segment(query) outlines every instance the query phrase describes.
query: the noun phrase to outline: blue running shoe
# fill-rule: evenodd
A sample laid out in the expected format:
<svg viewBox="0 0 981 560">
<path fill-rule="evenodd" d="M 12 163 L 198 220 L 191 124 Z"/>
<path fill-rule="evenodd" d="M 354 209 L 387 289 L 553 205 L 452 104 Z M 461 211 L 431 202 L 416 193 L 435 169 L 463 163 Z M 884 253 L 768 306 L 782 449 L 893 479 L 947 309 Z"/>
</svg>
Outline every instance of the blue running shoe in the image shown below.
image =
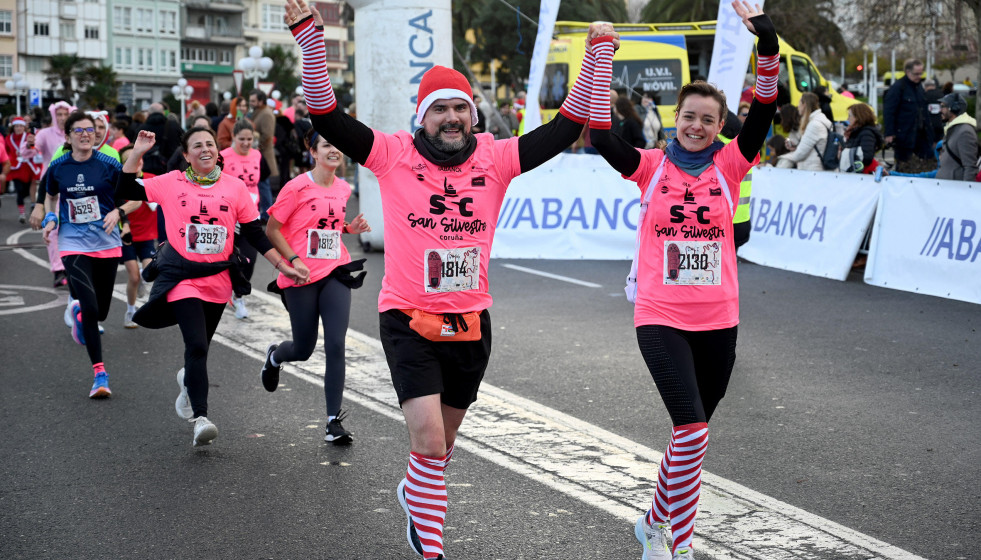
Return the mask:
<svg viewBox="0 0 981 560">
<path fill-rule="evenodd" d="M 72 337 L 75 342 L 80 345 L 85 345 L 80 307 L 79 303 L 77 301 L 73 301 L 71 308 L 72 324 Z"/>
<path fill-rule="evenodd" d="M 418 536 L 412 520 L 409 508 L 405 495 L 405 488 L 407 481 L 404 477 L 399 484 L 397 490 L 397 497 L 407 516 L 407 521 L 406 536 L 412 550 L 419 556 L 424 556 L 423 551 L 422 544 Z"/>
<path fill-rule="evenodd" d="M 108 385 L 108 374 L 103 371 L 95 375 L 93 384 L 89 394 L 89 398 L 106 398 L 111 396 L 111 391 Z"/>
</svg>

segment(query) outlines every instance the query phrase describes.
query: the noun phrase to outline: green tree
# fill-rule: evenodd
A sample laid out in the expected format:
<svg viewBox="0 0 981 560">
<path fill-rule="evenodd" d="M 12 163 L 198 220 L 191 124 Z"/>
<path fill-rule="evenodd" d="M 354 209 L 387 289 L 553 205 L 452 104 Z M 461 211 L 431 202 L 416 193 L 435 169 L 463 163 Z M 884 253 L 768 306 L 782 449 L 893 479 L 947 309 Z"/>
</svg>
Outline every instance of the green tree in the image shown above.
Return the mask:
<svg viewBox="0 0 981 560">
<path fill-rule="evenodd" d="M 76 54 L 62 54 L 49 57 L 48 62 L 48 68 L 45 72 L 46 76 L 46 81 L 51 88 L 61 92 L 61 97 L 67 100 L 72 100 L 74 97 L 75 89 L 73 84 L 73 80 L 78 70 L 83 64 L 81 58 Z"/>
<path fill-rule="evenodd" d="M 101 63 L 86 66 L 78 71 L 75 76 L 78 83 L 78 89 L 81 93 L 80 100 L 83 106 L 94 108 L 100 104 L 109 109 L 118 103 L 119 84 L 116 73 L 112 67 Z"/>
<path fill-rule="evenodd" d="M 783 0 L 765 5 L 764 10 L 770 17 L 780 35 L 791 42 L 795 48 L 811 54 L 819 50 L 825 53 L 832 52 L 843 52 L 846 47 L 842 33 L 835 20 L 836 16 L 834 0 Z M 642 21 L 648 23 L 663 23 L 705 21 L 718 19 L 718 3 L 713 0 L 692 0 L 685 2 L 674 0 L 651 0 L 641 13 Z"/>
<path fill-rule="evenodd" d="M 288 100 L 291 95 L 300 84 L 300 79 L 295 73 L 298 67 L 298 61 L 296 53 L 296 49 L 287 49 L 280 45 L 274 45 L 264 50 L 264 54 L 273 60 L 274 63 L 265 80 L 275 83 L 274 87 L 282 93 L 284 99 Z"/>
</svg>

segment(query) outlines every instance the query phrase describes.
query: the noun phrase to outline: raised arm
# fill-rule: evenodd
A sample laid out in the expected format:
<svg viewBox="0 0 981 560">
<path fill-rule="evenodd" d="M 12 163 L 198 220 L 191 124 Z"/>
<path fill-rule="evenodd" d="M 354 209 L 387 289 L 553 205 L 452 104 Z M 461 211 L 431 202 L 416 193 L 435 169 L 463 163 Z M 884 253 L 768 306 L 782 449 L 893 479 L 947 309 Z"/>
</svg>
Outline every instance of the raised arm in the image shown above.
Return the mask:
<svg viewBox="0 0 981 560">
<path fill-rule="evenodd" d="M 612 61 L 614 53 L 613 45 L 598 38 L 593 46 L 596 59 L 596 68 L 590 102 L 590 138 L 594 147 L 614 169 L 625 176 L 630 176 L 638 169 L 641 160 L 640 151 L 622 138 L 611 133 L 611 121 L 609 92 L 612 79 Z"/>
<path fill-rule="evenodd" d="M 312 123 L 319 134 L 356 162 L 364 164 L 372 148 L 374 135 L 371 129 L 339 109 L 327 69 L 323 21 L 318 11 L 311 11 L 303 0 L 286 0 L 285 20 L 301 50 L 303 68 L 301 78 L 304 95 Z"/>
<path fill-rule="evenodd" d="M 741 153 L 747 161 L 753 162 L 765 141 L 776 110 L 777 86 L 779 71 L 779 42 L 772 20 L 756 5 L 754 9 L 744 0 L 741 2 L 735 1 L 731 4 L 749 31 L 758 37 L 757 48 L 757 77 L 754 97 L 748 115 L 736 140 Z"/>
<path fill-rule="evenodd" d="M 613 29 L 612 24 L 596 22 L 590 25 L 587 37 L 587 48 L 580 72 L 572 88 L 559 110 L 559 114 L 550 122 L 519 138 L 518 142 L 519 158 L 522 173 L 528 171 L 550 159 L 570 146 L 579 138 L 583 127 L 590 118 L 589 108 L 594 78 L 596 59 L 592 42 L 597 41 L 607 43 L 610 47 L 611 52 L 619 46 L 619 36 Z"/>
</svg>

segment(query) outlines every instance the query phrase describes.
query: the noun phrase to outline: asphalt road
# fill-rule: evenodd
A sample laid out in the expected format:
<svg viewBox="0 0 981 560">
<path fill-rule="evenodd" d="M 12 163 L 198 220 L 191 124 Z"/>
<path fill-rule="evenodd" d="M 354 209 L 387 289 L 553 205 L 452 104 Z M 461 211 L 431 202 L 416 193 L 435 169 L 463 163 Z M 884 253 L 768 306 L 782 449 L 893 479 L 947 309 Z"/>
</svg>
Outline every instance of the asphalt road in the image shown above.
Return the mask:
<svg viewBox="0 0 981 560">
<path fill-rule="evenodd" d="M 211 411 L 221 433 L 213 446 L 192 449 L 190 428 L 172 412 L 183 347 L 178 330 L 122 329 L 123 302 L 114 301 L 102 343 L 114 397 L 96 403 L 86 398 L 92 374 L 83 348 L 74 344 L 62 321 L 63 292 L 50 290 L 50 272 L 6 246 L 0 246 L 0 326 L 2 354 L 0 508 L 0 558 L 414 558 L 404 541 L 404 516 L 393 494 L 406 466 L 407 440 L 402 422 L 362 397 L 347 399 L 348 425 L 358 439 L 346 449 L 323 443 L 323 396 L 318 385 L 288 374 L 276 394 L 265 393 L 258 382 L 259 354 L 216 341 L 210 354 Z M 740 263 L 741 321 L 734 379 L 712 423 L 706 472 L 921 558 L 980 558 L 981 436 L 978 411 L 981 310 L 977 305 L 867 286 L 857 274 L 839 282 Z M 664 448 L 671 425 L 638 352 L 622 283 L 630 263 L 587 261 L 494 261 L 490 269 L 494 346 L 486 383 L 582 423 L 584 437 L 607 433 L 656 451 Z M 448 471 L 450 510 L 446 533 L 449 558 L 524 559 L 564 558 L 585 559 L 639 558 L 641 550 L 624 519 L 469 447 L 458 450 Z M 383 269 L 382 255 L 371 253 L 367 285 L 354 293 L 350 330 L 377 339 L 376 300 Z M 20 234 L 12 199 L 5 195 L 0 213 L 0 241 L 24 243 L 28 254 L 44 258 L 38 233 Z M 228 310 L 222 324 L 247 337 L 263 338 L 266 326 L 257 317 L 238 322 Z M 510 263 L 600 285 L 592 288 L 510 269 Z M 272 276 L 272 267 L 260 261 L 255 284 L 262 287 Z M 788 550 L 784 558 L 824 558 L 803 550 Z M 697 532 L 696 543 L 725 536 Z M 779 538 L 763 527 L 760 539 Z"/>
</svg>

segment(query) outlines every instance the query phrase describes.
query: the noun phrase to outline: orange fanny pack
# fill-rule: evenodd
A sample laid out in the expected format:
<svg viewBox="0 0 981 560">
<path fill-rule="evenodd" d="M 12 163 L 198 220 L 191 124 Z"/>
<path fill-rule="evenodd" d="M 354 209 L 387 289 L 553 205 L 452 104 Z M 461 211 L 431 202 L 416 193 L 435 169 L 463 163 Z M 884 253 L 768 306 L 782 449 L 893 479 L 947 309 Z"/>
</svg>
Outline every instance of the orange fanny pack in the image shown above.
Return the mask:
<svg viewBox="0 0 981 560">
<path fill-rule="evenodd" d="M 423 337 L 431 341 L 476 341 L 481 339 L 480 320 L 480 312 L 433 314 L 421 310 L 413 309 L 401 311 L 410 317 L 410 328 Z"/>
</svg>

